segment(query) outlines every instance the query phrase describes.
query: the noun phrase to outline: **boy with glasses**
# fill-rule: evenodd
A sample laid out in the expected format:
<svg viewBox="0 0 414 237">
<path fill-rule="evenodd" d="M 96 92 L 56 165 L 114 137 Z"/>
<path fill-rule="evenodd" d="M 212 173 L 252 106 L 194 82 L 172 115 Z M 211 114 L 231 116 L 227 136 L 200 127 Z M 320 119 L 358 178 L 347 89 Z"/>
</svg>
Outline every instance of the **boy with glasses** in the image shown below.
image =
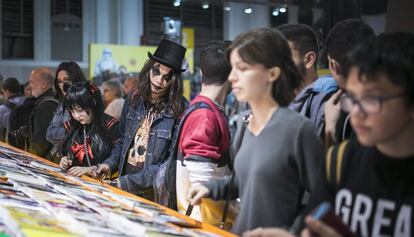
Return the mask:
<svg viewBox="0 0 414 237">
<path fill-rule="evenodd" d="M 346 78 L 346 95 L 342 97 L 341 101 L 343 108 L 350 113 L 352 125 L 358 139 L 351 139 L 331 148 L 328 152 L 311 199 L 310 209 L 324 201 L 330 202 L 337 216 L 358 236 L 413 236 L 413 221 L 414 191 L 413 187 L 414 177 L 414 43 L 414 36 L 407 33 L 394 33 L 382 35 L 366 41 L 349 54 L 343 67 Z M 308 228 L 322 236 L 340 236 L 333 229 L 314 219 L 308 217 L 306 221 Z M 289 234 L 276 229 L 252 231 L 245 236 L 289 236 Z M 304 231 L 303 235 L 308 236 L 310 231 Z"/>
<path fill-rule="evenodd" d="M 335 212 L 349 228 L 359 236 L 413 236 L 411 226 L 413 226 L 412 209 L 414 205 L 414 190 L 412 186 L 414 179 L 414 63 L 414 36 L 407 33 L 395 33 L 377 37 L 366 41 L 348 55 L 346 62 L 350 64 L 343 67 L 346 78 L 346 93 L 341 99 L 341 108 L 350 114 L 350 121 L 358 139 L 352 139 L 332 148 L 328 151 L 323 170 L 325 174 L 321 177 L 319 189 L 315 193 L 312 203 L 318 204 L 322 201 L 329 201 L 335 208 Z"/>
<path fill-rule="evenodd" d="M 318 204 L 322 201 L 329 201 L 335 208 L 335 212 L 349 228 L 359 236 L 413 236 L 411 226 L 413 226 L 412 209 L 414 205 L 414 190 L 412 186 L 414 179 L 414 63 L 414 36 L 407 33 L 395 33 L 377 37 L 366 41 L 349 54 L 343 67 L 346 78 L 346 93 L 341 99 L 342 109 L 349 113 L 351 124 L 358 138 L 346 141 L 328 151 L 320 181 L 311 203 Z"/>
</svg>

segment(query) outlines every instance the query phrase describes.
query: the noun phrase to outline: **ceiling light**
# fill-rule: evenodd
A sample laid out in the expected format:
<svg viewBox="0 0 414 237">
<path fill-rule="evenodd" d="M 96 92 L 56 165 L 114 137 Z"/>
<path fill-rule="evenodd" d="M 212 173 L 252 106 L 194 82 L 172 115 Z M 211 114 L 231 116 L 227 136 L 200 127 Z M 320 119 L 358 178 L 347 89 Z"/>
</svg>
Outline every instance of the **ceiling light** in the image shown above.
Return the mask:
<svg viewBox="0 0 414 237">
<path fill-rule="evenodd" d="M 204 9 L 208 9 L 209 7 L 209 3 L 207 2 L 203 2 L 202 7 Z"/>
<path fill-rule="evenodd" d="M 251 14 L 252 12 L 252 8 L 250 7 L 247 8 L 243 11 L 247 14 Z"/>
<path fill-rule="evenodd" d="M 274 8 L 273 12 L 272 10 L 272 15 L 274 16 L 278 16 L 279 14 L 279 8 Z"/>
<path fill-rule="evenodd" d="M 173 5 L 175 7 L 179 7 L 181 4 L 181 0 L 174 0 Z"/>
<path fill-rule="evenodd" d="M 280 7 L 279 11 L 282 13 L 285 13 L 287 10 L 287 6 L 288 5 L 284 4 Z"/>
<path fill-rule="evenodd" d="M 230 11 L 231 9 L 229 2 L 226 1 L 225 3 L 224 1 L 223 8 L 225 11 Z"/>
</svg>

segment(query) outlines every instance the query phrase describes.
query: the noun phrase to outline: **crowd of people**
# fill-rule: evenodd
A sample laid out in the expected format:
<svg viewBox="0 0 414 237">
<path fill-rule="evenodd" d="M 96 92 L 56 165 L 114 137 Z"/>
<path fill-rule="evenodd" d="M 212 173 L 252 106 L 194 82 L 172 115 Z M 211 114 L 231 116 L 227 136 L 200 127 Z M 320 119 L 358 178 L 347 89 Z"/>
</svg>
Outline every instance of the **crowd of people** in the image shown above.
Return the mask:
<svg viewBox="0 0 414 237">
<path fill-rule="evenodd" d="M 349 236 L 412 236 L 414 195 L 412 184 L 414 178 L 414 35 L 402 32 L 375 35 L 370 26 L 358 19 L 349 19 L 338 23 L 332 28 L 324 42 L 324 54 L 320 53 L 320 41 L 310 27 L 300 24 L 288 24 L 273 28 L 260 28 L 241 33 L 232 41 L 211 41 L 200 53 L 201 92 L 190 101 L 183 97 L 183 81 L 181 76 L 186 48 L 176 42 L 162 39 L 154 53 L 148 53 L 148 59 L 137 78 L 128 78 L 123 85 L 117 80 L 106 81 L 100 86 L 86 79 L 78 65 L 73 62 L 64 62 L 59 65 L 54 76 L 48 68 L 37 68 L 31 72 L 28 87 L 30 93 L 24 95 L 17 78 L 8 78 L 3 82 L 2 91 L 4 102 L 0 107 L 0 127 L 2 140 L 59 164 L 69 175 L 78 176 L 86 175 L 105 180 L 118 188 L 177 210 L 201 221 L 227 229 L 238 235 L 249 236 Z M 248 109 L 238 112 L 237 131 L 232 134 L 225 106 L 229 92 Z M 341 228 L 324 218 L 320 204 L 331 208 L 331 217 L 346 226 Z M 318 76 L 317 64 L 325 60 L 331 74 Z M 17 126 L 12 115 L 20 110 L 27 120 Z"/>
</svg>

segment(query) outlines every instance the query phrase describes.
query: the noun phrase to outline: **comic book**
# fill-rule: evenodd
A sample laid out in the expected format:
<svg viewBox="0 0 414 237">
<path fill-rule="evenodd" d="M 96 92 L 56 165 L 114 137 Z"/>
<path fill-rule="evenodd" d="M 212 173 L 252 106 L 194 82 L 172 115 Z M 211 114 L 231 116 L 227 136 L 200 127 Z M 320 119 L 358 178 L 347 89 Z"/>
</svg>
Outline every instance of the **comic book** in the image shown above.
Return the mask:
<svg viewBox="0 0 414 237">
<path fill-rule="evenodd" d="M 14 207 L 0 207 L 0 217 L 7 228 L 11 231 L 14 236 L 19 236 L 42 237 L 46 236 L 51 237 L 64 237 L 75 236 L 74 234 L 66 230 L 64 227 L 66 223 L 57 221 L 54 217 L 50 215 L 45 211 L 29 209 Z"/>
</svg>

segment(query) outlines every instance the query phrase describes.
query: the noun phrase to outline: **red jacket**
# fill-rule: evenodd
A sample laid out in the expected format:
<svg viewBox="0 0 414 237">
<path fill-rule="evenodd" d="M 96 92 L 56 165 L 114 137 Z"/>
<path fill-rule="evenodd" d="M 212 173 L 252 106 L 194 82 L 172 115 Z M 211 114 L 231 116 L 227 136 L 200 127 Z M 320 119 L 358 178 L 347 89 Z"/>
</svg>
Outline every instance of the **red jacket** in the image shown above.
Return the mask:
<svg viewBox="0 0 414 237">
<path fill-rule="evenodd" d="M 211 99 L 200 95 L 192 100 L 191 104 L 202 101 L 210 105 L 211 109 L 198 109 L 192 112 L 187 118 L 182 130 L 179 143 L 179 150 L 183 153 L 184 159 L 189 158 L 189 156 L 199 156 L 217 160 L 229 150 L 230 141 L 230 137 L 227 119 L 224 114 Z"/>
</svg>

